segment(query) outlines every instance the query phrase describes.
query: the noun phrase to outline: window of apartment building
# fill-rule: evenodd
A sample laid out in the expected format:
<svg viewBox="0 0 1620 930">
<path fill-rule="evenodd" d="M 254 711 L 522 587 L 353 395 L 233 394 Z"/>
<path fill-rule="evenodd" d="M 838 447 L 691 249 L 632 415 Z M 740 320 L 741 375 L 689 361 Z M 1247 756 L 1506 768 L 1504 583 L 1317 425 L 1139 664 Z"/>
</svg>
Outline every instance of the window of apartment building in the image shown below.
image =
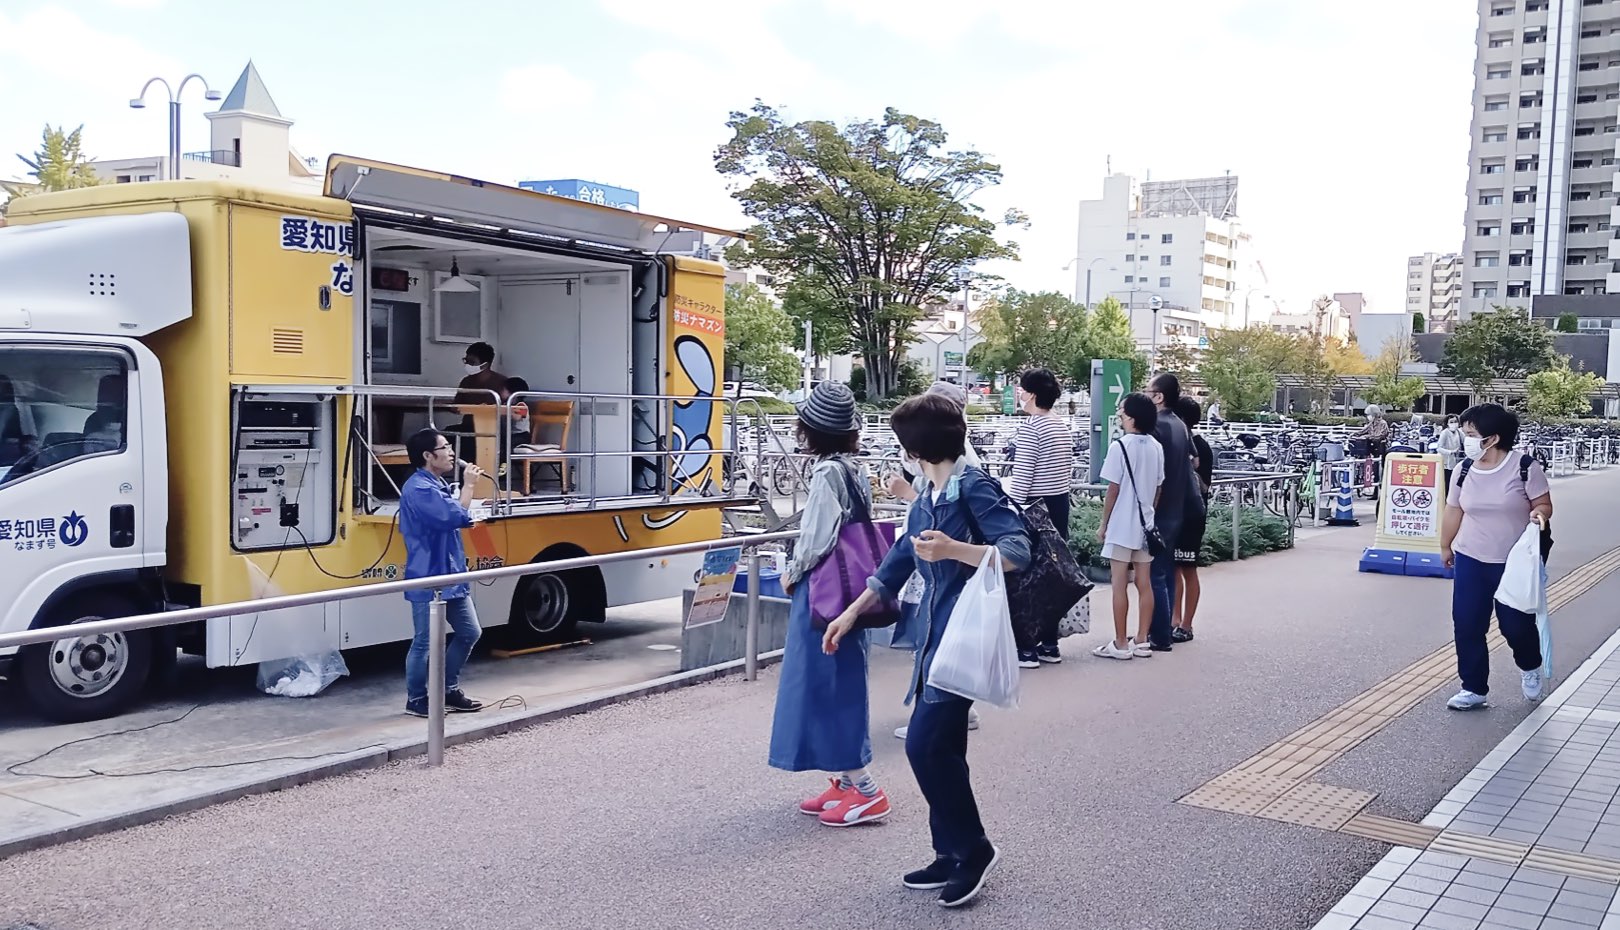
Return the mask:
<svg viewBox="0 0 1620 930">
<path fill-rule="evenodd" d="M 1476 235 L 1484 237 L 1490 237 L 1499 235 L 1501 228 L 1499 224 L 1489 223 L 1477 224 L 1476 231 Z"/>
<path fill-rule="evenodd" d="M 1499 191 L 1493 191 L 1489 192 L 1482 192 L 1479 197 L 1479 204 L 1488 206 L 1493 205 L 1499 205 L 1503 203 L 1503 194 Z"/>
<path fill-rule="evenodd" d="M 1488 143 L 1505 142 L 1507 137 L 1505 128 L 1501 127 L 1493 127 L 1482 131 L 1481 142 Z"/>
<path fill-rule="evenodd" d="M 1611 224 L 1608 222 L 1601 222 L 1597 224 L 1596 230 L 1602 232 L 1611 230 Z"/>
<path fill-rule="evenodd" d="M 1534 61 L 1528 61 L 1521 64 L 1520 74 L 1523 76 L 1536 76 L 1545 74 L 1544 60 L 1539 59 Z"/>
<path fill-rule="evenodd" d="M 1417 293 L 1422 291 L 1424 289 L 1419 285 L 1413 285 L 1409 287 L 1409 292 Z"/>
<path fill-rule="evenodd" d="M 1529 282 L 1513 282 L 1508 284 L 1507 289 L 1507 297 L 1529 297 Z"/>
<path fill-rule="evenodd" d="M 1527 267 L 1531 265 L 1533 261 L 1533 252 L 1529 250 L 1511 253 L 1510 252 L 1508 265 L 1512 267 Z"/>
<path fill-rule="evenodd" d="M 1510 227 L 1510 235 L 1520 235 L 1533 234 L 1535 230 L 1535 225 L 1534 220 L 1517 220 L 1513 221 Z"/>
<path fill-rule="evenodd" d="M 1602 66 L 1601 60 L 1596 59 L 1582 59 L 1578 66 L 1578 70 L 1582 72 L 1587 72 L 1599 70 Z"/>
<path fill-rule="evenodd" d="M 1213 311 L 1215 308 L 1215 301 L 1210 298 L 1203 298 L 1201 302 L 1202 309 L 1206 311 Z"/>
<path fill-rule="evenodd" d="M 116 183 L 130 183 L 132 179 L 130 175 L 116 175 Z"/>
<path fill-rule="evenodd" d="M 1520 109 L 1539 108 L 1542 104 L 1542 94 L 1539 92 L 1521 94 L 1519 101 L 1519 105 Z"/>
<path fill-rule="evenodd" d="M 1577 158 L 1572 161 L 1571 167 L 1576 170 L 1590 168 L 1593 166 L 1593 159 L 1590 157 Z"/>
<path fill-rule="evenodd" d="M 1173 233 L 1165 233 L 1161 235 L 1161 244 L 1171 244 L 1173 241 Z"/>
<path fill-rule="evenodd" d="M 1563 292 L 1566 295 L 1583 295 L 1587 292 L 1584 285 L 1571 283 L 1565 285 Z"/>
<path fill-rule="evenodd" d="M 1124 278 L 1124 282 L 1128 284 L 1130 283 L 1134 283 L 1134 275 L 1125 275 Z"/>
<path fill-rule="evenodd" d="M 1126 239 L 1129 241 L 1134 241 L 1136 238 L 1136 232 L 1127 232 Z"/>
<path fill-rule="evenodd" d="M 1473 290 L 1472 297 L 1479 298 L 1484 297 L 1488 298 L 1497 296 L 1497 289 L 1495 285 L 1481 284 L 1475 284 Z"/>
<path fill-rule="evenodd" d="M 1574 131 L 1574 136 L 1579 137 L 1586 137 L 1596 135 L 1596 126 L 1587 126 L 1577 126 Z"/>
<path fill-rule="evenodd" d="M 1137 257 L 1133 254 L 1128 254 L 1124 257 L 1126 262 L 1135 262 Z"/>
<path fill-rule="evenodd" d="M 1570 254 L 1566 256 L 1566 265 L 1583 265 L 1587 264 L 1587 256 L 1583 254 Z"/>
<path fill-rule="evenodd" d="M 1584 104 L 1597 102 L 1598 96 L 1596 92 L 1578 94 L 1576 104 Z"/>
<path fill-rule="evenodd" d="M 1512 15 L 1515 11 L 1515 6 L 1511 4 L 1506 5 L 1495 5 L 1491 7 L 1490 14 L 1493 17 L 1498 17 Z"/>
<path fill-rule="evenodd" d="M 1171 278 L 1167 277 L 1160 277 L 1158 286 L 1161 288 L 1169 288 L 1171 285 Z"/>
<path fill-rule="evenodd" d="M 1526 12 L 1548 11 L 1549 7 L 1549 0 L 1527 0 L 1525 8 Z"/>
<path fill-rule="evenodd" d="M 1518 126 L 1517 136 L 1518 140 L 1540 139 L 1540 122 Z"/>
<path fill-rule="evenodd" d="M 1486 71 L 1486 79 L 1504 79 L 1510 76 L 1511 72 L 1511 68 L 1504 66 L 1493 66 Z"/>
<path fill-rule="evenodd" d="M 1524 30 L 1523 36 L 1523 42 L 1527 45 L 1541 43 L 1545 43 L 1547 36 L 1547 28 L 1544 26 Z"/>
<path fill-rule="evenodd" d="M 1583 28 L 1580 34 L 1580 38 L 1593 38 L 1600 37 L 1603 33 L 1601 26 L 1593 26 L 1595 27 Z"/>
<path fill-rule="evenodd" d="M 1492 267 L 1498 267 L 1500 264 L 1500 258 L 1499 253 L 1492 252 L 1490 253 L 1480 253 L 1476 254 L 1475 267 L 1485 268 Z M 1416 286 L 1411 290 L 1419 290 Z"/>
<path fill-rule="evenodd" d="M 1170 266 L 1172 263 L 1172 256 L 1168 255 L 1162 255 L 1160 258 L 1160 266 Z"/>
<path fill-rule="evenodd" d="M 1485 175 L 1502 174 L 1505 170 L 1504 164 L 1500 162 L 1482 162 L 1480 170 L 1481 174 Z"/>
<path fill-rule="evenodd" d="M 1599 162 L 1600 165 L 1606 167 L 1614 166 L 1616 162 L 1614 156 L 1604 156 Z"/>
<path fill-rule="evenodd" d="M 1617 129 L 1620 129 L 1620 125 L 1614 124 L 1607 124 L 1604 128 L 1605 134 L 1612 134 L 1616 133 Z"/>
<path fill-rule="evenodd" d="M 1515 159 L 1515 171 L 1533 171 L 1539 169 L 1539 158 L 1536 156 L 1528 156 Z M 1482 173 L 1494 173 L 1490 172 L 1482 171 Z"/>
<path fill-rule="evenodd" d="M 1484 103 L 1483 109 L 1487 112 L 1500 111 L 1505 111 L 1508 107 L 1508 101 L 1504 98 L 1498 98 L 1494 99 L 1487 99 Z M 1521 106 L 1523 105 L 1521 100 Z"/>
<path fill-rule="evenodd" d="M 1573 202 L 1584 201 L 1589 201 L 1592 197 L 1592 192 L 1583 190 L 1572 192 L 1569 199 Z"/>
<path fill-rule="evenodd" d="M 1513 202 L 1517 204 L 1534 203 L 1537 198 L 1537 191 L 1535 187 L 1521 187 L 1515 189 L 1513 195 Z"/>
<path fill-rule="evenodd" d="M 1578 223 L 1570 223 L 1566 230 L 1571 234 L 1578 234 L 1588 232 L 1588 224 L 1583 221 Z"/>
<path fill-rule="evenodd" d="M 1499 48 L 1509 46 L 1513 43 L 1512 33 L 1499 33 L 1488 36 L 1488 48 Z"/>
</svg>

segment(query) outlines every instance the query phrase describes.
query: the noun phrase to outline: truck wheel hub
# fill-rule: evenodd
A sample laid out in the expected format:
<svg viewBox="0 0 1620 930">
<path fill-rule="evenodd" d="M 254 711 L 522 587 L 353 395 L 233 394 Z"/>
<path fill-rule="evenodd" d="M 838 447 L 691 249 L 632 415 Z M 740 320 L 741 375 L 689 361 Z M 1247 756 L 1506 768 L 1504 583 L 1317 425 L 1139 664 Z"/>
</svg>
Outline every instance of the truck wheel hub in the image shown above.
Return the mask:
<svg viewBox="0 0 1620 930">
<path fill-rule="evenodd" d="M 52 680 L 65 693 L 79 697 L 93 697 L 113 686 L 123 676 L 127 663 L 127 642 L 124 634 L 114 633 L 59 640 L 53 644 L 49 660 Z"/>
</svg>

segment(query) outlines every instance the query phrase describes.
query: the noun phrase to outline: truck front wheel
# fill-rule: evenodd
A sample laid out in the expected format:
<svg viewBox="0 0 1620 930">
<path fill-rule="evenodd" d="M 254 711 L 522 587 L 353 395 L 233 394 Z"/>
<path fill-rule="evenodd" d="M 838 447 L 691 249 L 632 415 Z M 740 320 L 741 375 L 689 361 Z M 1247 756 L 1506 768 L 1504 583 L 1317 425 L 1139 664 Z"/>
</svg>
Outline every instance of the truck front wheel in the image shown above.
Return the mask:
<svg viewBox="0 0 1620 930">
<path fill-rule="evenodd" d="M 98 595 L 75 600 L 52 617 L 51 627 L 61 627 L 62 637 L 52 642 L 26 647 L 17 656 L 15 674 L 26 698 L 41 716 L 57 722 L 81 722 L 117 716 L 129 708 L 144 692 L 152 669 L 152 636 L 148 630 L 80 636 L 72 635 L 73 624 L 128 615 L 128 606 L 109 596 Z"/>
</svg>

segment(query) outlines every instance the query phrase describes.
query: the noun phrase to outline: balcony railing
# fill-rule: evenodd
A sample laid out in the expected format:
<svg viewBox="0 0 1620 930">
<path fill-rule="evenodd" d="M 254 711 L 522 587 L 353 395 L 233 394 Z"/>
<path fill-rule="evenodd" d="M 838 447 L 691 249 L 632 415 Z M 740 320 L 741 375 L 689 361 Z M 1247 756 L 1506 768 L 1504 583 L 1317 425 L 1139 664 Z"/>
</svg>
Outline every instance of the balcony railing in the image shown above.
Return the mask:
<svg viewBox="0 0 1620 930">
<path fill-rule="evenodd" d="M 201 162 L 234 167 L 241 167 L 240 154 L 233 150 L 208 150 L 204 151 L 186 153 L 182 156 L 184 160 Z"/>
</svg>

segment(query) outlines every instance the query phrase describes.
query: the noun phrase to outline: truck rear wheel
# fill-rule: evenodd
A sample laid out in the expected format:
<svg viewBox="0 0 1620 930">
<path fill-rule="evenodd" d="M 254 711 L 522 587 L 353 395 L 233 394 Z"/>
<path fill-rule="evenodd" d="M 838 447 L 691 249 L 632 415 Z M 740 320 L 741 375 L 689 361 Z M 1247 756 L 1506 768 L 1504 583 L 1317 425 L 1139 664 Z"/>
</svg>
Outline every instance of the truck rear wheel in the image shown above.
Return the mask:
<svg viewBox="0 0 1620 930">
<path fill-rule="evenodd" d="M 147 631 L 77 636 L 70 630 L 74 624 L 128 615 L 131 605 L 119 603 L 119 599 L 106 595 L 94 595 L 67 604 L 52 617 L 51 627 L 61 627 L 62 639 L 23 648 L 16 659 L 16 676 L 27 700 L 42 717 L 58 722 L 81 722 L 117 716 L 134 704 L 144 692 L 153 666 L 152 635 Z"/>
<path fill-rule="evenodd" d="M 525 576 L 519 583 L 514 594 L 511 614 L 507 629 L 508 645 L 519 648 L 556 643 L 571 639 L 580 620 L 601 619 L 605 606 L 605 586 L 600 570 L 593 568 L 580 568 L 565 571 Z M 554 546 L 534 558 L 536 563 L 586 555 L 583 551 L 571 546 Z"/>
</svg>

